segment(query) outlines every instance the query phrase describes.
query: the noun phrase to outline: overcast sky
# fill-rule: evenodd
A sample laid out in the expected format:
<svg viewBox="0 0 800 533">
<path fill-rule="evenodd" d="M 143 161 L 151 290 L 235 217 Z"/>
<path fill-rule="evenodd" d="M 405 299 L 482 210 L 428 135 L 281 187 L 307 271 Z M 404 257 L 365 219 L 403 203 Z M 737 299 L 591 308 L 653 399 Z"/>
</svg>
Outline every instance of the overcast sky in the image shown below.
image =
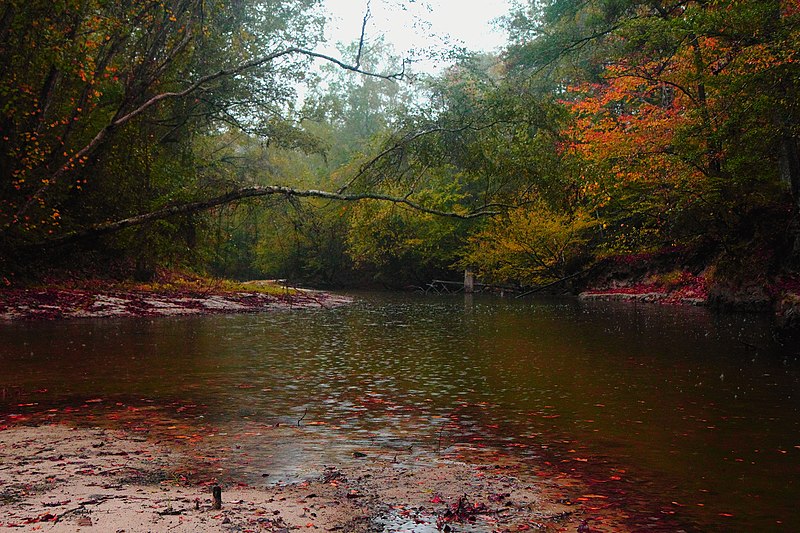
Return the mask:
<svg viewBox="0 0 800 533">
<path fill-rule="evenodd" d="M 508 0 L 370 0 L 371 17 L 367 27 L 367 38 L 374 38 L 382 33 L 398 53 L 407 56 L 410 50 L 422 50 L 431 51 L 444 50 L 452 45 L 460 45 L 472 50 L 492 51 L 505 44 L 505 32 L 491 25 L 493 20 L 507 13 L 509 6 Z M 324 0 L 325 8 L 330 18 L 326 35 L 331 43 L 339 41 L 347 43 L 358 39 L 364 14 L 368 0 Z M 434 62 L 430 61 L 417 66 L 417 70 L 438 70 Z M 334 51 L 331 45 L 327 51 Z"/>
</svg>

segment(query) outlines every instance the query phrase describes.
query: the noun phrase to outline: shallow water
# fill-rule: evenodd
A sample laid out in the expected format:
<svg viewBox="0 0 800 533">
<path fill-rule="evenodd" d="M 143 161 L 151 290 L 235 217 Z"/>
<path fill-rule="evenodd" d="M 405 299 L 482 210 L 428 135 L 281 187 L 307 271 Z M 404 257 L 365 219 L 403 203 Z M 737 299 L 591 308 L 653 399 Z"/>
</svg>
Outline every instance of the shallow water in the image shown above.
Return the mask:
<svg viewBox="0 0 800 533">
<path fill-rule="evenodd" d="M 360 294 L 354 305 L 334 310 L 273 312 L 261 314 L 0 324 L 0 414 L 44 412 L 54 409 L 106 406 L 89 415 L 96 423 L 115 406 L 137 411 L 154 406 L 152 425 L 168 410 L 171 418 L 163 424 L 230 451 L 235 472 L 253 481 L 298 476 L 351 456 L 356 449 L 415 455 L 419 459 L 455 445 L 495 447 L 530 461 L 534 469 L 546 461 L 583 478 L 593 490 L 628 508 L 637 524 L 677 523 L 686 530 L 800 530 L 796 503 L 800 497 L 800 347 L 777 346 L 763 317 L 717 314 L 704 309 L 558 299 L 513 300 L 485 297 Z M 284 445 L 274 426 L 303 433 L 303 449 Z"/>
</svg>

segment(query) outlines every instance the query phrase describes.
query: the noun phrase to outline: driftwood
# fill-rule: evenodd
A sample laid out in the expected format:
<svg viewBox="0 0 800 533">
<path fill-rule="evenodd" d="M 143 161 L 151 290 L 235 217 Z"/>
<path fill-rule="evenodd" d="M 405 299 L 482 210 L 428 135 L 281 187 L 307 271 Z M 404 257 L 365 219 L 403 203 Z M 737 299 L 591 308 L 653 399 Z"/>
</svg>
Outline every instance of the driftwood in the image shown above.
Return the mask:
<svg viewBox="0 0 800 533">
<path fill-rule="evenodd" d="M 437 294 L 445 293 L 449 294 L 454 293 L 458 293 L 464 290 L 464 283 L 462 282 L 443 280 L 432 280 L 424 290 L 425 293 L 434 292 Z M 474 282 L 474 288 L 476 292 L 483 290 L 490 290 L 494 289 L 502 291 L 517 292 L 518 289 L 512 287 Z M 451 291 L 449 287 L 456 287 Z"/>
</svg>

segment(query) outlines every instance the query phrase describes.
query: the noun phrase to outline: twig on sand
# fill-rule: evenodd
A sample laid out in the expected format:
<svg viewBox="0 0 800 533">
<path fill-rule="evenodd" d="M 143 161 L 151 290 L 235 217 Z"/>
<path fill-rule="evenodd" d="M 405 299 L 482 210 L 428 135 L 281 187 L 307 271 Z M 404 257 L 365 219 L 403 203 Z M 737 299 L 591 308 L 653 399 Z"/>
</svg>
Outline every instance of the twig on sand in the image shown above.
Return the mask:
<svg viewBox="0 0 800 533">
<path fill-rule="evenodd" d="M 75 507 L 58 514 L 52 519 L 52 522 L 58 522 L 70 514 L 85 510 L 85 506 L 90 505 L 99 505 L 110 499 L 121 498 L 127 498 L 124 496 L 104 495 L 100 495 L 91 498 L 91 499 L 81 502 Z"/>
<path fill-rule="evenodd" d="M 447 420 L 445 420 L 440 427 L 438 434 L 438 437 L 436 451 L 437 454 L 440 453 L 443 435 L 444 430 L 447 425 L 450 422 Z"/>
</svg>

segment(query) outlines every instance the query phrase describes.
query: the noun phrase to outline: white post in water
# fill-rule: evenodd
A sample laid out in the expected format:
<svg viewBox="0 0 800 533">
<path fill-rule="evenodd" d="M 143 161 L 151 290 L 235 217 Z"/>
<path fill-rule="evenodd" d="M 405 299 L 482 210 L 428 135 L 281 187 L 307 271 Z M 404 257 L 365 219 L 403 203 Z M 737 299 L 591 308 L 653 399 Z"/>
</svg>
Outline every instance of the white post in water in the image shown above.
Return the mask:
<svg viewBox="0 0 800 533">
<path fill-rule="evenodd" d="M 465 294 L 470 294 L 474 293 L 474 287 L 475 283 L 474 274 L 471 268 L 465 269 L 464 284 L 464 290 Z"/>
</svg>

